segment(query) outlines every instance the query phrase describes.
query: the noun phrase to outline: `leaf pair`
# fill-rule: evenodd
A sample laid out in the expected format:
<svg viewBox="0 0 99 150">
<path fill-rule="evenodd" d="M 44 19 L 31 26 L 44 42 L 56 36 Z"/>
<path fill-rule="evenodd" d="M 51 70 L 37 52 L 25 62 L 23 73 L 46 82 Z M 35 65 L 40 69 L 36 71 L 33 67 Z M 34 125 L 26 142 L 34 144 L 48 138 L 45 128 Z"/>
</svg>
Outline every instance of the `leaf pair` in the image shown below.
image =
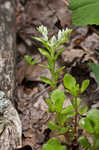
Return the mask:
<svg viewBox="0 0 99 150">
<path fill-rule="evenodd" d="M 78 83 L 77 85 L 75 78 L 70 74 L 66 74 L 64 77 L 64 85 L 66 89 L 66 91 L 73 95 L 74 96 L 78 96 L 78 95 L 83 93 L 87 88 L 89 84 L 89 80 L 84 80 L 82 83 L 81 88 L 80 88 Z"/>
</svg>

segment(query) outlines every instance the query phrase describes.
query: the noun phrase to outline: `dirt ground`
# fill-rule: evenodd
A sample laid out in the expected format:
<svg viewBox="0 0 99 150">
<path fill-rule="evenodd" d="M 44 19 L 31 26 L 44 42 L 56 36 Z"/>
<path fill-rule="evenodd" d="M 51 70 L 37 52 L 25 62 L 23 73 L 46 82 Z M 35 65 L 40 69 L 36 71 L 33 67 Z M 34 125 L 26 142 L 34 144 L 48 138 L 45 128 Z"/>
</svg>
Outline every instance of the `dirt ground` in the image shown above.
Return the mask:
<svg viewBox="0 0 99 150">
<path fill-rule="evenodd" d="M 42 24 L 48 27 L 50 31 L 50 35 L 57 34 L 58 30 L 67 27 L 73 30 L 68 43 L 64 44 L 65 49 L 63 53 L 58 60 L 57 65 L 60 66 L 65 65 L 66 69 L 61 73 L 61 80 L 65 73 L 70 72 L 76 79 L 80 84 L 84 79 L 90 79 L 90 84 L 86 92 L 82 96 L 84 103 L 88 105 L 89 109 L 90 107 L 99 108 L 99 90 L 96 90 L 97 84 L 95 79 L 91 71 L 88 66 L 88 62 L 91 61 L 99 64 L 99 35 L 96 34 L 90 26 L 78 28 L 71 24 L 71 17 L 72 13 L 68 8 L 63 0 L 16 0 L 17 5 L 16 10 L 16 18 L 17 40 L 17 91 L 18 101 L 16 102 L 18 111 L 22 122 L 23 140 L 23 145 L 27 144 L 32 146 L 33 150 L 42 150 L 42 144 L 47 141 L 50 135 L 50 131 L 47 127 L 47 121 L 53 118 L 51 116 L 48 112 L 48 108 L 45 99 L 48 95 L 48 92 L 51 88 L 47 86 L 40 80 L 40 76 L 43 75 L 50 77 L 50 73 L 46 69 L 42 69 L 38 64 L 30 66 L 25 62 L 24 57 L 26 54 L 30 55 L 34 58 L 40 59 L 40 64 L 46 64 L 47 62 L 45 58 L 41 55 L 37 49 L 43 45 L 36 41 L 31 37 L 39 35 L 35 28 Z M 62 85 L 62 79 L 58 87 L 61 89 L 65 88 Z M 68 106 L 68 100 L 67 103 Z"/>
</svg>

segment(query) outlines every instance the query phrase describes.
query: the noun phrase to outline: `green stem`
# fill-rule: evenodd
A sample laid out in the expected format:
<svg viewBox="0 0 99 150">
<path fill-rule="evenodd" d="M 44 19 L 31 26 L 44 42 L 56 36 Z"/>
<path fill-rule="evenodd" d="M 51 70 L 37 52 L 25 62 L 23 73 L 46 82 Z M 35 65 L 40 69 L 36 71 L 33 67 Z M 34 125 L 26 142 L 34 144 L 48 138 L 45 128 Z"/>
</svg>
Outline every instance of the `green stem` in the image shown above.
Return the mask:
<svg viewBox="0 0 99 150">
<path fill-rule="evenodd" d="M 52 66 L 50 72 L 51 72 L 52 80 L 54 84 L 54 88 L 56 88 L 57 84 L 55 71 L 55 62 L 53 57 L 52 59 Z"/>
<path fill-rule="evenodd" d="M 75 139 L 77 136 L 77 134 L 78 130 L 77 132 L 78 119 L 78 113 L 77 100 L 77 95 L 75 98 L 75 116 L 74 123 L 74 127 Z"/>
</svg>

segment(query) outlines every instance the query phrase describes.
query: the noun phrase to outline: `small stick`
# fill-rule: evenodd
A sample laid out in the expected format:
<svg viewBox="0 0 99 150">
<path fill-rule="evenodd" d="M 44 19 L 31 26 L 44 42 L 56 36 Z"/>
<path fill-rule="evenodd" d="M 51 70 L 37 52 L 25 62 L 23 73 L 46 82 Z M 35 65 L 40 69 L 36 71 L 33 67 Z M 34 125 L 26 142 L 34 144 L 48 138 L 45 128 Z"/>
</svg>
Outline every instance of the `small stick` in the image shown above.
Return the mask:
<svg viewBox="0 0 99 150">
<path fill-rule="evenodd" d="M 61 0 L 65 2 L 64 3 L 68 6 L 69 6 L 69 2 L 66 1 L 68 0 Z"/>
</svg>

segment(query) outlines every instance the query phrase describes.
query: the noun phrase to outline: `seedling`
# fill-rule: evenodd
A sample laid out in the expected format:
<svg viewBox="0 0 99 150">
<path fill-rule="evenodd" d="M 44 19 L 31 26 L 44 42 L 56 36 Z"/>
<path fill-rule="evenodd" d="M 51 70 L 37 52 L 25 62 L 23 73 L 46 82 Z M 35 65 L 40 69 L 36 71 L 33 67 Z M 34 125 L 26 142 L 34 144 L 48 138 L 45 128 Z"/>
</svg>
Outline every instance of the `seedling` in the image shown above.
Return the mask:
<svg viewBox="0 0 99 150">
<path fill-rule="evenodd" d="M 56 39 L 55 35 L 50 38 L 48 36 L 48 31 L 47 27 L 46 27 L 42 25 L 43 26 L 38 27 L 37 29 L 40 33 L 43 36 L 39 37 L 32 37 L 35 39 L 41 42 L 45 48 L 44 50 L 44 48 L 40 48 L 38 49 L 42 55 L 43 55 L 47 58 L 48 64 L 49 65 L 42 65 L 43 67 L 48 69 L 50 71 L 51 75 L 51 79 L 48 78 L 44 76 L 41 77 L 42 81 L 43 81 L 48 84 L 54 88 L 56 88 L 58 79 L 59 79 L 59 75 L 60 71 L 61 71 L 65 68 L 64 66 L 60 68 L 56 69 L 56 61 L 59 55 L 61 55 L 61 54 L 64 50 L 64 48 L 59 49 L 62 44 L 63 45 L 66 41 L 67 43 L 69 36 L 72 31 L 71 29 L 61 30 L 59 30 L 57 37 Z M 55 50 L 57 50 L 58 48 L 58 51 Z"/>
<path fill-rule="evenodd" d="M 48 124 L 48 128 L 52 129 L 51 130 L 56 132 L 56 135 L 64 135 L 64 137 L 67 132 L 70 136 L 71 133 L 73 133 L 72 129 L 70 125 L 72 121 L 72 117 L 75 115 L 74 110 L 72 106 L 69 106 L 65 108 L 63 108 L 64 101 L 66 100 L 66 96 L 65 96 L 64 92 L 58 89 L 56 89 L 51 93 L 50 98 L 47 98 L 46 101 L 48 105 L 49 111 L 50 112 L 55 114 L 55 121 L 53 122 L 49 122 Z M 59 146 L 58 149 L 63 150 L 65 149 L 66 150 L 66 147 L 61 145 L 61 143 L 57 140 L 59 139 L 53 138 L 51 139 L 47 142 L 47 143 L 43 145 L 43 150 L 56 150 L 57 147 L 55 146 Z M 71 135 L 71 139 L 72 137 L 74 135 Z"/>
<path fill-rule="evenodd" d="M 81 100 L 79 97 L 79 95 L 83 93 L 85 91 L 89 84 L 89 80 L 84 80 L 82 83 L 81 88 L 78 83 L 77 85 L 75 78 L 72 75 L 68 74 L 67 73 L 64 77 L 64 85 L 66 89 L 66 92 L 69 92 L 73 97 L 73 99 L 71 101 L 72 105 L 70 105 L 65 108 L 64 107 L 63 105 L 65 100 L 66 100 L 66 96 L 65 96 L 64 92 L 58 89 L 54 90 L 51 94 L 49 99 L 48 97 L 46 101 L 47 102 L 49 110 L 49 112 L 54 113 L 56 114 L 55 118 L 55 122 L 50 122 L 49 121 L 48 126 L 51 130 L 56 132 L 58 136 L 59 134 L 64 135 L 64 136 L 66 139 L 66 144 L 71 145 L 74 140 L 78 141 L 77 140 L 78 136 L 78 129 L 77 131 L 78 123 L 78 116 L 82 116 L 83 114 L 87 112 L 87 106 L 81 106 L 82 101 Z"/>
<path fill-rule="evenodd" d="M 87 115 L 84 119 L 83 117 L 79 122 L 79 125 L 87 132 L 89 133 L 89 136 L 91 136 L 93 140 L 93 142 L 90 142 L 88 138 L 89 137 L 83 136 L 78 139 L 78 141 L 83 147 L 84 148 L 90 150 L 97 150 L 95 149 L 99 148 L 99 110 L 95 109 L 90 109 L 92 110 L 88 111 Z"/>
<path fill-rule="evenodd" d="M 69 128 L 71 130 L 70 124 L 71 120 L 71 116 L 72 117 L 75 115 L 74 110 L 72 106 L 69 106 L 65 108 L 63 108 L 64 100 L 65 102 L 66 97 L 63 91 L 62 91 L 58 89 L 54 90 L 51 94 L 50 99 L 49 97 L 46 101 L 48 105 L 49 111 L 49 112 L 54 113 L 56 114 L 55 121 L 56 122 L 50 122 L 48 123 L 48 127 L 52 130 L 57 132 L 58 135 L 62 134 L 66 134 L 64 133 L 69 132 Z"/>
<path fill-rule="evenodd" d="M 77 129 L 78 123 L 78 115 L 82 115 L 87 112 L 87 106 L 85 105 L 81 107 L 80 108 L 82 101 L 79 97 L 79 95 L 83 93 L 87 88 L 89 84 L 89 80 L 84 80 L 82 83 L 81 88 L 80 86 L 76 81 L 74 77 L 70 74 L 66 74 L 64 77 L 64 85 L 66 89 L 66 92 L 70 93 L 73 97 L 73 99 L 71 101 L 73 108 L 75 112 L 74 126 L 74 130 L 75 138 L 79 135 L 76 133 L 78 133 Z"/>
</svg>

